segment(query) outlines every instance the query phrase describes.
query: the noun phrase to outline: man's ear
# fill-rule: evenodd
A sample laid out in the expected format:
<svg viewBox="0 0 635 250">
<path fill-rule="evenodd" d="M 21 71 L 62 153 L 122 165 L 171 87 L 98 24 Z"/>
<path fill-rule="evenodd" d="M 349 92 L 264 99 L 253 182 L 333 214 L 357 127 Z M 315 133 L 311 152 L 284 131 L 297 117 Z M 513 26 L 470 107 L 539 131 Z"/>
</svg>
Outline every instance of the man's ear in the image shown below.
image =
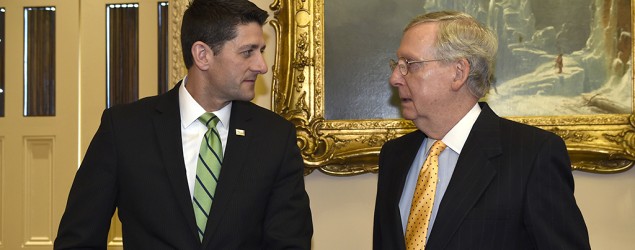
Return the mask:
<svg viewBox="0 0 635 250">
<path fill-rule="evenodd" d="M 454 65 L 455 71 L 455 75 L 452 84 L 452 89 L 456 91 L 460 89 L 467 81 L 469 75 L 470 69 L 470 65 L 466 58 L 462 58 L 457 61 L 456 61 Z"/>
<path fill-rule="evenodd" d="M 213 52 L 210 47 L 206 44 L 200 41 L 198 41 L 193 44 L 191 48 L 191 52 L 193 57 L 193 62 L 194 66 L 195 66 L 201 70 L 207 70 L 209 69 L 211 60 L 213 60 Z"/>
</svg>

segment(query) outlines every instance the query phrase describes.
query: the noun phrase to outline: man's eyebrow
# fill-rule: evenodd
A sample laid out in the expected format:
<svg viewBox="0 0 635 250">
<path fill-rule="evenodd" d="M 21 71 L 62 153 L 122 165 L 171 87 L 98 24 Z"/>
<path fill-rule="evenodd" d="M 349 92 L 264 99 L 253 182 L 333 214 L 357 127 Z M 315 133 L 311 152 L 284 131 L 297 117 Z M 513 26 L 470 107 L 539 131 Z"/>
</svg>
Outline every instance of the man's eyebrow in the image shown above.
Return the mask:
<svg viewBox="0 0 635 250">
<path fill-rule="evenodd" d="M 266 45 L 261 46 L 256 44 L 249 44 L 245 45 L 241 46 L 240 45 L 239 50 L 245 50 L 252 49 L 257 50 L 255 49 L 260 49 L 264 50 L 266 47 Z"/>
</svg>

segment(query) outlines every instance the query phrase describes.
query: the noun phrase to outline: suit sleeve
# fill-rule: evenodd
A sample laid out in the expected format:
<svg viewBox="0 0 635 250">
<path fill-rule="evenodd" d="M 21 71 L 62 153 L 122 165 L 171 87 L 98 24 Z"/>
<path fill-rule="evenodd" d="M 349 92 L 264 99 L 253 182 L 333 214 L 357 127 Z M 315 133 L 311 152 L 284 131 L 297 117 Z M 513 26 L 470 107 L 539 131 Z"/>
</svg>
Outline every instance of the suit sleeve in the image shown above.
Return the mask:
<svg viewBox="0 0 635 250">
<path fill-rule="evenodd" d="M 305 190 L 304 177 L 304 165 L 296 140 L 296 131 L 290 123 L 286 141 L 286 147 L 283 154 L 284 156 L 279 169 L 268 205 L 264 224 L 266 247 L 268 249 L 310 249 L 313 228 L 308 196 Z"/>
<path fill-rule="evenodd" d="M 574 193 L 574 182 L 571 170 L 571 164 L 564 142 L 559 137 L 551 136 L 542 146 L 535 161 L 533 169 L 528 178 L 527 195 L 525 214 L 525 223 L 538 249 L 590 249 L 587 229 L 584 220 L 575 200 Z"/>
<path fill-rule="evenodd" d="M 109 112 L 105 111 L 102 116 L 101 125 L 92 140 L 81 165 L 77 172 L 70 191 L 65 211 L 60 223 L 57 237 L 54 243 L 54 249 L 106 249 L 107 237 L 110 226 L 111 219 L 115 209 L 116 197 L 116 155 L 112 139 L 113 130 L 111 126 Z"/>
<path fill-rule="evenodd" d="M 383 176 L 382 170 L 386 169 L 385 168 L 383 162 L 385 158 L 385 151 L 387 147 L 385 145 L 380 152 L 378 166 L 379 169 L 377 186 L 374 212 L 373 231 L 373 249 L 383 249 L 382 229 L 381 220 L 382 212 L 380 206 L 384 202 L 382 197 L 383 195 L 380 188 L 382 186 L 383 182 L 382 178 Z"/>
</svg>

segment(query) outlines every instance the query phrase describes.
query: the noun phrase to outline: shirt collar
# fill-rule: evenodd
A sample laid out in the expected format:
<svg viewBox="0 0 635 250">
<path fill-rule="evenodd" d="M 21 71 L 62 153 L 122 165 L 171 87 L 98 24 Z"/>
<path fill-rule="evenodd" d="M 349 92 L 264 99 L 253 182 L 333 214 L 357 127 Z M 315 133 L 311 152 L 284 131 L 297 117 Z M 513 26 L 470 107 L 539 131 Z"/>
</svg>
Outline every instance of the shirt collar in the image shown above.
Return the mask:
<svg viewBox="0 0 635 250">
<path fill-rule="evenodd" d="M 452 129 L 448 132 L 442 140 L 447 146 L 457 153 L 460 154 L 463 147 L 468 137 L 470 132 L 478 117 L 481 111 L 480 107 L 477 102 L 472 108 Z M 434 140 L 429 138 L 428 137 L 427 148 L 428 149 L 431 147 Z"/>
<path fill-rule="evenodd" d="M 187 76 L 182 80 L 182 84 L 179 88 L 179 105 L 181 117 L 181 124 L 183 128 L 187 128 L 193 123 L 198 120 L 199 117 L 206 112 L 204 108 L 200 106 L 187 90 L 185 87 L 186 85 Z M 229 104 L 219 110 L 213 112 L 220 120 L 219 124 L 226 129 L 230 128 L 229 127 L 229 121 L 231 113 L 232 101 Z"/>
</svg>

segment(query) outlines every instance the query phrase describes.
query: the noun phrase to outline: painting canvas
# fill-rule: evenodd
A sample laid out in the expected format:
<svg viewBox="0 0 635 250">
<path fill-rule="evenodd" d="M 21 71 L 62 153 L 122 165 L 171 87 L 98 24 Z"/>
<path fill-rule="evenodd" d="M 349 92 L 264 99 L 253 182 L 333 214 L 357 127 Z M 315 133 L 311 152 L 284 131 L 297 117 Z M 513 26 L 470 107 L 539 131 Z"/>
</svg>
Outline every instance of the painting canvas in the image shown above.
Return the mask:
<svg viewBox="0 0 635 250">
<path fill-rule="evenodd" d="M 547 116 L 605 114 L 629 114 L 632 110 L 633 91 L 632 74 L 632 37 L 631 4 L 628 0 L 411 0 L 366 0 L 362 1 L 324 1 L 325 27 L 325 96 L 326 118 L 331 120 L 400 118 L 399 105 L 388 83 L 390 72 L 388 65 L 389 59 L 394 57 L 404 27 L 411 18 L 426 12 L 450 9 L 466 12 L 494 30 L 499 39 L 496 73 L 496 87 L 484 98 L 500 116 Z"/>
</svg>

